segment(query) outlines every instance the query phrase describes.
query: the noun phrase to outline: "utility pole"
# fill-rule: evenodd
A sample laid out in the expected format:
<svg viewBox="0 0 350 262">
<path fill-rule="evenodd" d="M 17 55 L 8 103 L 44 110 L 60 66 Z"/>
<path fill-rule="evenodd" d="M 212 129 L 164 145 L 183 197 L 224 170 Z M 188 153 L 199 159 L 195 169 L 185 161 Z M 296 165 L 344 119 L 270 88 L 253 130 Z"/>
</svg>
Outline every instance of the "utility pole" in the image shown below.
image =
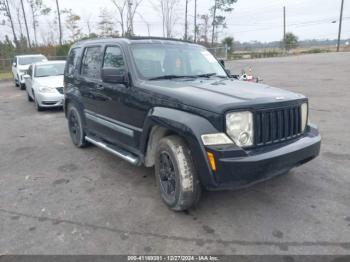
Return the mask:
<svg viewBox="0 0 350 262">
<path fill-rule="evenodd" d="M 337 48 L 337 52 L 341 51 L 340 50 L 340 44 L 341 34 L 342 26 L 343 12 L 344 0 L 342 0 L 341 5 L 340 15 L 339 26 L 338 37 Z"/>
<path fill-rule="evenodd" d="M 127 28 L 129 37 L 133 36 L 133 25 L 132 10 L 132 6 L 133 4 L 131 0 L 128 0 L 128 17 L 127 15 L 128 24 Z"/>
<path fill-rule="evenodd" d="M 195 4 L 194 9 L 194 41 L 196 44 L 197 40 L 197 0 L 194 0 L 194 6 Z"/>
<path fill-rule="evenodd" d="M 284 50 L 287 50 L 286 35 L 286 8 L 284 5 L 283 10 L 283 42 Z"/>
<path fill-rule="evenodd" d="M 186 0 L 185 13 L 185 35 L 184 37 L 186 41 L 188 38 L 188 0 Z"/>
<path fill-rule="evenodd" d="M 213 13 L 213 17 L 212 32 L 212 39 L 211 44 L 212 48 L 214 46 L 215 36 L 216 20 L 217 3 L 217 0 L 215 0 L 215 3 Z"/>
<path fill-rule="evenodd" d="M 23 15 L 26 29 L 27 37 L 28 45 L 30 49 L 31 47 L 31 42 L 30 40 L 28 27 L 27 22 L 26 15 L 24 7 L 23 0 L 21 0 L 21 3 Z"/>
<path fill-rule="evenodd" d="M 59 43 L 62 47 L 62 33 L 61 18 L 60 8 L 59 5 L 58 0 L 56 0 L 56 5 L 58 18 L 59 30 Z"/>
</svg>

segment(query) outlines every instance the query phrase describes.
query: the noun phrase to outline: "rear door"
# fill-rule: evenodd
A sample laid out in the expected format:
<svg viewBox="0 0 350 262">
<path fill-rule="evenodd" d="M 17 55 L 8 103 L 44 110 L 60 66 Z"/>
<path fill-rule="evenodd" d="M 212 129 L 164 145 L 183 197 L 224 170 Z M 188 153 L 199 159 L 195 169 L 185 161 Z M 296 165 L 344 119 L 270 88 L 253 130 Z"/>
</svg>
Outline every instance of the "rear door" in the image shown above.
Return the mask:
<svg viewBox="0 0 350 262">
<path fill-rule="evenodd" d="M 81 49 L 80 47 L 76 47 L 76 48 L 71 49 L 66 63 L 65 74 L 65 84 L 67 89 L 73 88 L 78 84 L 78 80 L 76 76 L 78 75 L 78 68 L 79 54 Z"/>
</svg>

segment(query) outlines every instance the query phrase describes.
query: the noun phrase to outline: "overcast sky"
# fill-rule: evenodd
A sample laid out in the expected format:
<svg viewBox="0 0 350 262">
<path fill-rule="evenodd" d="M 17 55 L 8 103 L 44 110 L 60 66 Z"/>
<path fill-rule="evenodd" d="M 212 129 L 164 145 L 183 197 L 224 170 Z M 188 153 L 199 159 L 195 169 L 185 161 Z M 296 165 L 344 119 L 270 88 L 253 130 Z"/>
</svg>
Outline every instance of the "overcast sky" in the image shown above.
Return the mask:
<svg viewBox="0 0 350 262">
<path fill-rule="evenodd" d="M 338 24 L 341 0 L 238 0 L 232 13 L 227 14 L 227 22 L 228 28 L 221 33 L 220 38 L 227 36 L 233 36 L 236 40 L 243 41 L 251 41 L 256 40 L 264 42 L 279 40 L 282 38 L 283 30 L 283 5 L 286 5 L 287 15 L 287 31 L 295 33 L 301 39 L 333 39 L 337 38 Z M 92 22 L 96 23 L 98 20 L 99 9 L 106 7 L 111 11 L 115 10 L 110 1 L 111 0 L 60 0 L 61 9 L 72 8 L 74 12 L 81 16 L 83 21 L 85 17 L 91 17 Z M 151 34 L 157 36 L 162 36 L 162 31 L 160 15 L 152 3 L 157 3 L 158 0 L 144 0 L 138 11 L 149 24 Z M 344 10 L 343 33 L 343 38 L 350 38 L 350 0 L 345 0 Z M 177 12 L 178 22 L 175 28 L 175 35 L 180 38 L 183 34 L 184 20 L 184 5 L 179 5 Z M 136 14 L 134 31 L 138 35 L 147 35 L 147 26 L 140 16 Z M 198 14 L 203 14 L 207 13 L 214 0 L 198 0 Z M 193 6 L 194 0 L 190 0 L 189 18 L 190 22 L 190 30 L 193 30 Z M 55 9 L 55 0 L 44 0 L 45 4 Z M 47 27 L 46 21 L 41 21 L 41 27 Z M 184 3 L 186 0 L 178 0 Z M 117 14 L 115 11 L 115 16 L 117 20 Z"/>
</svg>

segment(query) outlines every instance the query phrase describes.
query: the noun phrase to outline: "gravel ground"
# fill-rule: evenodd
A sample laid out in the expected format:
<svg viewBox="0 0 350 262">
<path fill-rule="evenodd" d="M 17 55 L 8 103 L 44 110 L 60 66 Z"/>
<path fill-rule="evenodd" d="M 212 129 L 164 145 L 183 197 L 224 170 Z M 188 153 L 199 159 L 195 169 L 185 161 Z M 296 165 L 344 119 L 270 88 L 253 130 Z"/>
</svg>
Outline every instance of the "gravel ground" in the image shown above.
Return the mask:
<svg viewBox="0 0 350 262">
<path fill-rule="evenodd" d="M 324 140 L 320 158 L 294 170 L 288 175 L 237 192 L 205 192 L 198 208 L 187 213 L 175 213 L 167 209 L 160 199 L 152 169 L 132 166 L 99 149 L 92 147 L 82 150 L 75 148 L 70 141 L 64 116 L 61 110 L 50 110 L 38 113 L 32 103 L 27 102 L 26 93 L 14 87 L 12 82 L 0 82 L 0 254 L 227 254 L 350 254 L 350 121 L 350 53 L 341 53 L 230 62 L 227 66 L 237 72 L 252 65 L 255 74 L 263 78 L 265 83 L 303 93 L 310 97 L 311 121 L 319 125 Z"/>
</svg>

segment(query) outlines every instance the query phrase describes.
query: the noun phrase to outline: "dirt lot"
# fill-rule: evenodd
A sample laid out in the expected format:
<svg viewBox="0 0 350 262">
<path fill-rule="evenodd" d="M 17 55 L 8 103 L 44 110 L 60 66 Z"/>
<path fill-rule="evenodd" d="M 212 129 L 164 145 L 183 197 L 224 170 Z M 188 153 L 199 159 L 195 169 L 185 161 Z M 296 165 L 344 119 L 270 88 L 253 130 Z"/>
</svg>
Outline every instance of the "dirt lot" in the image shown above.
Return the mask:
<svg viewBox="0 0 350 262">
<path fill-rule="evenodd" d="M 1 82 L 0 87 L 0 254 L 181 254 L 350 254 L 350 87 L 350 53 L 342 53 L 232 62 L 229 66 L 237 73 L 243 67 L 253 66 L 255 73 L 264 78 L 265 83 L 304 93 L 310 97 L 311 109 L 311 121 L 319 124 L 323 137 L 323 146 L 321 156 L 312 162 L 294 170 L 288 175 L 236 192 L 205 192 L 198 208 L 187 213 L 175 213 L 167 209 L 160 199 L 155 183 L 152 169 L 134 167 L 94 147 L 83 150 L 76 149 L 70 141 L 65 120 L 62 111 L 54 110 L 37 113 L 32 103 L 27 102 L 26 93 L 14 87 L 13 82 Z"/>
</svg>

